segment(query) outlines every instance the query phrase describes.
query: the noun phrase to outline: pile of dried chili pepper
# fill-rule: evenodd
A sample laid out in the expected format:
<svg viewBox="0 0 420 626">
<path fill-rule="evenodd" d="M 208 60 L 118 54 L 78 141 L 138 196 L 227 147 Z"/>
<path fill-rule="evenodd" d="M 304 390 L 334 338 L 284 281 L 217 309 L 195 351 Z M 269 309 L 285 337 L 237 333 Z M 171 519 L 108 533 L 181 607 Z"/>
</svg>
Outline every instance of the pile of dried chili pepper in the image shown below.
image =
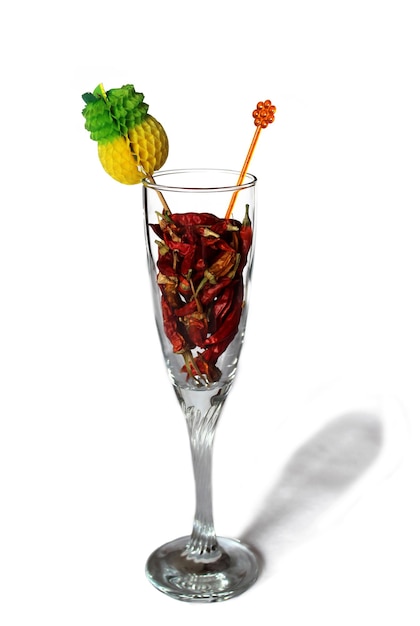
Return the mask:
<svg viewBox="0 0 420 626">
<path fill-rule="evenodd" d="M 157 224 L 150 224 L 158 238 L 158 270 L 157 281 L 161 291 L 161 305 L 165 332 L 172 345 L 174 353 L 182 354 L 184 358 L 183 370 L 188 376 L 206 384 L 218 381 L 222 375 L 216 364 L 219 357 L 227 348 L 237 333 L 243 307 L 244 288 L 242 276 L 252 241 L 252 228 L 247 205 L 243 222 L 232 219 L 221 219 L 212 214 L 191 212 L 183 214 L 173 214 L 166 210 L 159 214 Z"/>
</svg>

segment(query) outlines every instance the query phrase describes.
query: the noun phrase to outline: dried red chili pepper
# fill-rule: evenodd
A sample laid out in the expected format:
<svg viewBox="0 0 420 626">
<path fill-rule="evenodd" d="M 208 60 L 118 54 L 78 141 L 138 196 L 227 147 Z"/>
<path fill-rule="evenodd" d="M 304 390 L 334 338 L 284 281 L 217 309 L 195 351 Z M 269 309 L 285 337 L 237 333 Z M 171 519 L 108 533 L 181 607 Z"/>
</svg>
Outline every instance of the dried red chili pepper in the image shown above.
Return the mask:
<svg viewBox="0 0 420 626">
<path fill-rule="evenodd" d="M 186 277 L 188 276 L 178 275 L 178 291 L 181 297 L 182 298 L 186 301 L 187 301 L 191 298 L 192 294 L 191 284 L 189 279 Z"/>
<path fill-rule="evenodd" d="M 217 382 L 220 378 L 222 373 L 214 364 L 203 359 L 201 354 L 194 358 L 188 351 L 184 355 L 185 364 L 182 368 L 181 371 L 185 372 L 189 376 L 199 379 L 204 378 L 204 381 L 210 383 Z"/>
<path fill-rule="evenodd" d="M 207 339 L 208 325 L 206 314 L 202 312 L 196 311 L 183 317 L 182 320 L 188 334 L 188 338 L 193 345 L 203 348 Z"/>
<path fill-rule="evenodd" d="M 239 266 L 238 271 L 242 272 L 243 269 L 247 261 L 248 254 L 252 243 L 253 231 L 250 219 L 249 218 L 249 205 L 246 205 L 246 211 L 244 219 L 241 227 L 239 231 L 239 235 L 241 242 L 241 261 Z"/>
<path fill-rule="evenodd" d="M 214 303 L 211 312 L 213 321 L 212 326 L 214 329 L 213 333 L 220 327 L 222 323 L 224 318 L 229 311 L 232 305 L 233 300 L 235 295 L 235 291 L 236 285 L 231 281 L 229 285 L 225 287 L 221 295 L 217 299 Z"/>
<path fill-rule="evenodd" d="M 219 279 L 216 283 L 212 284 L 208 282 L 204 285 L 200 294 L 200 299 L 203 306 L 205 307 L 215 300 L 224 289 L 231 281 L 231 278 L 224 276 Z"/>
<path fill-rule="evenodd" d="M 159 273 L 157 277 L 157 281 L 163 295 L 166 301 L 171 308 L 172 309 L 179 307 L 181 303 L 177 287 L 177 280 L 176 276 L 167 276 L 163 274 Z"/>
<path fill-rule="evenodd" d="M 179 317 L 184 317 L 192 314 L 197 312 L 197 300 L 193 299 L 179 307 L 174 309 L 174 313 Z"/>
<path fill-rule="evenodd" d="M 179 331 L 176 316 L 173 315 L 171 308 L 163 296 L 161 300 L 161 305 L 164 329 L 165 333 L 172 345 L 174 353 L 183 353 L 188 347 L 184 337 Z"/>
<path fill-rule="evenodd" d="M 230 247 L 228 249 L 221 253 L 208 269 L 204 273 L 210 282 L 214 284 L 219 277 L 223 277 L 231 272 L 236 262 L 237 254 L 235 250 Z"/>
<path fill-rule="evenodd" d="M 160 238 L 158 266 L 159 270 L 158 281 L 162 294 L 162 311 L 165 331 L 172 344 L 174 352 L 183 354 L 185 363 L 183 369 L 188 375 L 207 382 L 216 382 L 222 375 L 216 363 L 221 354 L 225 351 L 237 333 L 243 307 L 243 281 L 242 274 L 252 241 L 252 229 L 247 207 L 243 223 L 230 219 L 220 219 L 210 213 L 194 213 L 163 215 L 159 217 L 159 223 L 152 226 L 155 233 Z"/>
<path fill-rule="evenodd" d="M 243 285 L 242 281 L 238 281 L 236 288 L 232 295 L 233 296 L 230 301 L 228 310 L 223 312 L 223 319 L 218 321 L 222 322 L 217 325 L 217 330 L 208 337 L 205 343 L 206 347 L 217 344 L 224 341 L 233 332 L 236 334 L 242 312 L 243 298 Z"/>
<path fill-rule="evenodd" d="M 171 276 L 176 277 L 177 273 L 173 265 L 174 265 L 173 260 L 173 253 L 169 251 L 163 254 L 159 254 L 159 257 L 157 261 L 157 266 L 161 274 L 167 276 Z"/>
<path fill-rule="evenodd" d="M 188 213 L 171 214 L 171 220 L 176 224 L 181 226 L 200 225 L 210 225 L 219 222 L 220 218 L 210 213 L 190 212 L 186 212 Z"/>
<path fill-rule="evenodd" d="M 174 241 L 170 239 L 165 239 L 165 242 L 169 249 L 173 251 L 178 253 L 181 257 L 188 257 L 195 252 L 195 246 L 189 243 L 182 242 L 182 240 L 178 241 Z"/>
<path fill-rule="evenodd" d="M 180 271 L 181 275 L 186 276 L 191 269 L 194 265 L 194 260 L 197 254 L 197 245 L 191 244 L 185 244 L 189 246 L 186 253 L 183 256 L 180 267 Z"/>
</svg>

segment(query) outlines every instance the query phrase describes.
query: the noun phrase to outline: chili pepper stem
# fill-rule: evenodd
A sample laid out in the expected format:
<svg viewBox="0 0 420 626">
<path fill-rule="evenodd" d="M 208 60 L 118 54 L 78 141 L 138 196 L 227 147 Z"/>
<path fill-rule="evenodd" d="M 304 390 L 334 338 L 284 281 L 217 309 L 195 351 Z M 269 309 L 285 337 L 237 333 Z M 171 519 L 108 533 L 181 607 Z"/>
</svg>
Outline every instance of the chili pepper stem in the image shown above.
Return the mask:
<svg viewBox="0 0 420 626">
<path fill-rule="evenodd" d="M 197 291 L 195 290 L 193 281 L 190 278 L 190 284 L 193 297 L 196 303 L 197 308 L 197 312 L 201 314 L 202 312 L 203 314 L 203 309 L 200 301 L 197 296 Z"/>
<path fill-rule="evenodd" d="M 207 385 L 207 381 L 204 375 L 199 373 L 199 369 L 190 350 L 186 350 L 183 354 L 184 361 L 185 365 L 188 375 L 200 385 Z"/>
</svg>

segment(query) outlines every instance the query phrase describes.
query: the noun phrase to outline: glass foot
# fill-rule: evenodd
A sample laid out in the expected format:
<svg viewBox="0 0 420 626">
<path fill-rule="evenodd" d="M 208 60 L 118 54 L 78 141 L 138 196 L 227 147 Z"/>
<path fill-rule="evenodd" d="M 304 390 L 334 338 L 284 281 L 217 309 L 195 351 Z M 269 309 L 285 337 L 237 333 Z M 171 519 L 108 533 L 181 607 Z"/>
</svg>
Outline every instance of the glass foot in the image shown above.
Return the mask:
<svg viewBox="0 0 420 626">
<path fill-rule="evenodd" d="M 160 591 L 178 600 L 200 602 L 214 602 L 226 600 L 243 593 L 256 581 L 258 574 L 258 563 L 255 555 L 247 546 L 236 540 L 222 537 L 217 539 L 222 554 L 217 560 L 205 559 L 196 560 L 185 556 L 186 546 L 190 538 L 184 537 L 170 542 L 162 546 L 152 553 L 146 564 L 146 574 L 150 582 Z"/>
</svg>

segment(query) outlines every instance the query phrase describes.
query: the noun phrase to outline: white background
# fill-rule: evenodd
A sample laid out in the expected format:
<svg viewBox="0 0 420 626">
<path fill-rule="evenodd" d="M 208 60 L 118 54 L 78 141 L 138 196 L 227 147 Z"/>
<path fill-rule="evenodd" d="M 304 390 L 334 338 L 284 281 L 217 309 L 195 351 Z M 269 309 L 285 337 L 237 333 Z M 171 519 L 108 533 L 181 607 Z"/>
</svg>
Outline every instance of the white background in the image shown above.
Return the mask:
<svg viewBox="0 0 420 626">
<path fill-rule="evenodd" d="M 419 174 L 420 156 L 419 25 L 415 0 L 240 2 L 116 2 L 61 4 L 45 1 L 8 3 L 1 10 L 1 115 L 0 334 L 0 621 L 2 625 L 138 625 L 147 619 L 182 624 L 261 620 L 293 626 L 319 622 L 325 626 L 418 624 L 418 492 L 420 309 L 419 299 Z M 253 133 L 251 112 L 258 100 L 270 98 L 278 108 L 275 124 L 261 135 L 250 169 L 259 179 L 258 246 L 247 337 L 238 377 L 217 432 L 214 465 L 214 509 L 217 532 L 248 540 L 265 556 L 265 567 L 256 586 L 238 599 L 210 606 L 182 604 L 160 594 L 145 580 L 143 563 L 158 544 L 190 531 L 193 511 L 193 487 L 186 428 L 164 370 L 153 322 L 144 252 L 140 188 L 120 186 L 103 172 L 81 116 L 81 95 L 101 82 L 108 89 L 132 82 L 170 135 L 170 154 L 166 167 L 216 166 L 240 169 Z"/>
</svg>

